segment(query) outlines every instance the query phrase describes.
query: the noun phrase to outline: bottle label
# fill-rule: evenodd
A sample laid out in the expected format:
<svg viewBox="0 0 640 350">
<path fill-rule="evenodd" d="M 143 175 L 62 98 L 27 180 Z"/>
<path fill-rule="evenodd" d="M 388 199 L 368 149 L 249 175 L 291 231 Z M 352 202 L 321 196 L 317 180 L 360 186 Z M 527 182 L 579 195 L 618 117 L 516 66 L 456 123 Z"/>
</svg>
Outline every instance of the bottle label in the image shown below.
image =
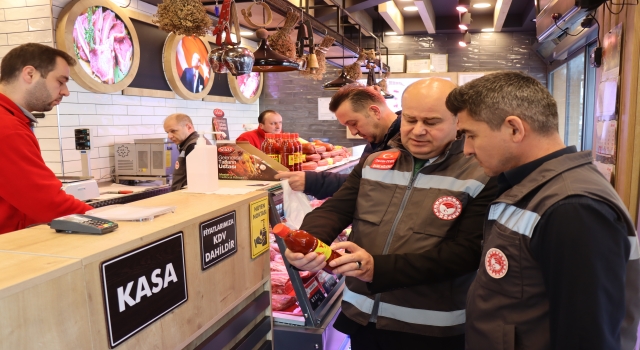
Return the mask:
<svg viewBox="0 0 640 350">
<path fill-rule="evenodd" d="M 318 244 L 314 251 L 315 252 L 319 254 L 324 254 L 325 258 L 325 261 L 329 259 L 331 255 L 332 251 L 331 248 L 324 243 L 322 241 L 318 240 Z"/>
<path fill-rule="evenodd" d="M 269 156 L 273 159 L 279 163 L 280 163 L 280 155 L 278 154 L 270 154 Z"/>
<path fill-rule="evenodd" d="M 288 157 L 288 164 L 291 165 L 296 164 L 296 155 L 294 154 L 290 154 Z"/>
</svg>

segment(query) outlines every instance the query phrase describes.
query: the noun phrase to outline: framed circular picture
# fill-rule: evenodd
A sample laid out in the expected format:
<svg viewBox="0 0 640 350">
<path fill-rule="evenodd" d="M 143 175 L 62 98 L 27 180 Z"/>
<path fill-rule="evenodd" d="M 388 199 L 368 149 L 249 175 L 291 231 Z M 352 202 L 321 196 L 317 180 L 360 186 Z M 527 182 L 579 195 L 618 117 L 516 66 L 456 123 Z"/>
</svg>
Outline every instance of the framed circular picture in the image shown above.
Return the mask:
<svg viewBox="0 0 640 350">
<path fill-rule="evenodd" d="M 201 99 L 208 94 L 213 84 L 213 78 L 210 65 L 208 61 L 208 55 L 211 49 L 207 42 L 198 37 L 169 34 L 165 43 L 163 54 L 163 63 L 165 76 L 170 86 L 176 94 L 185 99 Z"/>
<path fill-rule="evenodd" d="M 140 54 L 138 38 L 132 23 L 124 11 L 112 2 L 105 0 L 74 0 L 64 8 L 59 17 L 56 32 L 56 43 L 58 48 L 66 52 L 76 59 L 78 64 L 71 68 L 71 76 L 80 85 L 90 91 L 102 93 L 109 93 L 122 90 L 130 84 L 138 69 Z"/>
<path fill-rule="evenodd" d="M 227 73 L 230 89 L 234 97 L 240 102 L 246 104 L 254 103 L 260 96 L 263 86 L 263 73 L 259 72 L 252 72 L 247 74 L 234 77 L 231 73 Z"/>
</svg>

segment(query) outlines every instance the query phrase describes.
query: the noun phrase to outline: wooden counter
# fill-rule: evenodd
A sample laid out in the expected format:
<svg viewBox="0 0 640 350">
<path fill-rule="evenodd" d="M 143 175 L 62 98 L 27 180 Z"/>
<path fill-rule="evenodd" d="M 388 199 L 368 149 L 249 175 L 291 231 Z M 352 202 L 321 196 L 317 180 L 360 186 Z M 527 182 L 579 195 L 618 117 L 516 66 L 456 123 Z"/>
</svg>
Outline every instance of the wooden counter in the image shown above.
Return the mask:
<svg viewBox="0 0 640 350">
<path fill-rule="evenodd" d="M 265 197 L 267 193 L 255 191 L 247 194 L 230 196 L 195 194 L 182 191 L 146 199 L 133 204 L 143 206 L 157 206 L 176 205 L 176 213 L 163 215 L 149 222 L 118 222 L 119 230 L 102 236 L 58 233 L 44 225 L 0 235 L 0 349 L 46 348 L 51 349 L 109 349 L 100 263 L 179 232 L 183 232 L 185 264 L 188 300 L 117 346 L 118 349 L 162 349 L 193 348 L 219 328 L 264 291 L 269 291 L 269 252 L 252 259 L 250 249 L 250 222 L 249 203 Z M 237 252 L 202 272 L 201 263 L 199 224 L 235 210 L 236 214 Z M 261 315 L 236 336 L 237 341 L 265 316 L 271 314 L 268 307 Z"/>
</svg>

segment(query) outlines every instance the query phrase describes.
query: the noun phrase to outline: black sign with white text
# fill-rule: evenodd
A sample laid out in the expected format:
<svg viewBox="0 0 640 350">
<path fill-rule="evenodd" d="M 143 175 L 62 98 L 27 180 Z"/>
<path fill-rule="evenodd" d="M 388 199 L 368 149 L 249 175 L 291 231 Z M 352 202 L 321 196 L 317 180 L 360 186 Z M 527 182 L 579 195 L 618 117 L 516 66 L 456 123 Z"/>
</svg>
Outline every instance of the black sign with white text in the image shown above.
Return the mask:
<svg viewBox="0 0 640 350">
<path fill-rule="evenodd" d="M 202 270 L 205 270 L 227 257 L 237 252 L 236 227 L 236 212 L 233 211 L 200 224 L 201 259 Z"/>
<path fill-rule="evenodd" d="M 101 264 L 101 269 L 109 347 L 113 348 L 188 300 L 184 253 L 183 233 L 179 232 L 173 235 L 126 253 Z"/>
</svg>

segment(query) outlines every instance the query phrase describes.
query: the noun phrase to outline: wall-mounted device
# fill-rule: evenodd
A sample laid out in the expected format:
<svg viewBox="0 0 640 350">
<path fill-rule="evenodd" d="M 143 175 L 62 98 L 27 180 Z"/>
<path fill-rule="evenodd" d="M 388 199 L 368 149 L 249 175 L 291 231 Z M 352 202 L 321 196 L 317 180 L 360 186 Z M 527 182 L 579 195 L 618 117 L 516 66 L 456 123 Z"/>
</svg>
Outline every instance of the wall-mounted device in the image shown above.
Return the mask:
<svg viewBox="0 0 640 350">
<path fill-rule="evenodd" d="M 114 147 L 116 183 L 122 180 L 161 180 L 166 184 L 171 180 L 177 159 L 179 155 L 177 145 L 165 138 L 158 138 L 156 139 L 135 139 L 133 143 L 116 143 Z"/>
<path fill-rule="evenodd" d="M 539 11 L 536 17 L 536 32 L 539 43 L 555 39 L 563 33 L 563 29 L 571 26 L 576 22 L 583 19 L 589 12 L 595 9 L 602 4 L 605 0 L 556 0 L 552 1 L 547 0 L 543 1 L 539 1 Z"/>
<path fill-rule="evenodd" d="M 602 62 L 603 48 L 601 47 L 595 47 L 591 52 L 589 57 L 590 59 L 590 66 L 594 68 L 598 68 L 601 66 Z"/>
<path fill-rule="evenodd" d="M 90 161 L 91 159 L 90 154 L 91 146 L 90 133 L 90 129 L 85 128 L 81 129 L 74 129 L 75 143 L 75 148 L 80 151 L 81 155 L 82 176 L 90 176 L 91 172 L 91 166 Z"/>
</svg>

